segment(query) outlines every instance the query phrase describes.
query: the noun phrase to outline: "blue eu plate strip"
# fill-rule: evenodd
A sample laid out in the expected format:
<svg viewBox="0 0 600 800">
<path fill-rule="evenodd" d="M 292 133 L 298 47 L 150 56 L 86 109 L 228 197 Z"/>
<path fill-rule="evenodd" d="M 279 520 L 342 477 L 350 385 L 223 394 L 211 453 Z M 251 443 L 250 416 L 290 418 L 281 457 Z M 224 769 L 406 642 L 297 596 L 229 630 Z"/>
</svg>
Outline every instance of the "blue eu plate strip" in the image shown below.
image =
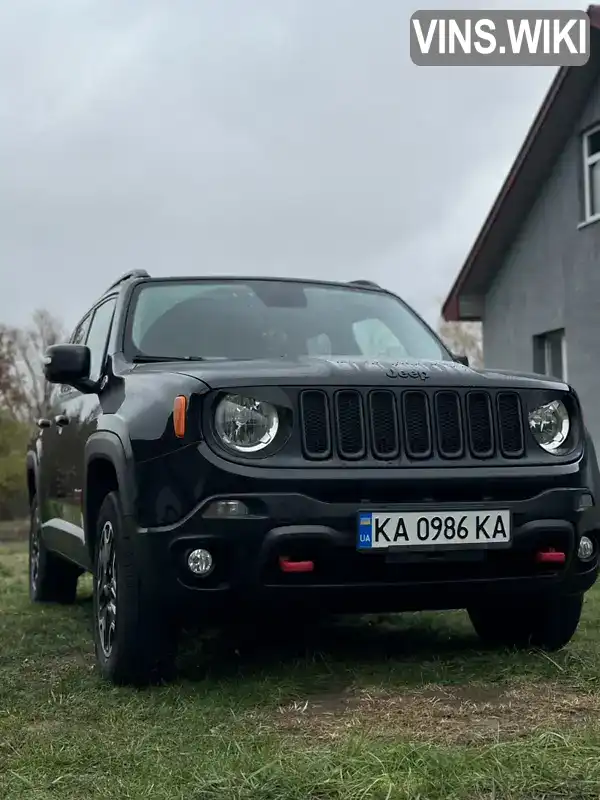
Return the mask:
<svg viewBox="0 0 600 800">
<path fill-rule="evenodd" d="M 372 513 L 359 513 L 358 536 L 358 549 L 370 549 L 372 546 Z"/>
</svg>

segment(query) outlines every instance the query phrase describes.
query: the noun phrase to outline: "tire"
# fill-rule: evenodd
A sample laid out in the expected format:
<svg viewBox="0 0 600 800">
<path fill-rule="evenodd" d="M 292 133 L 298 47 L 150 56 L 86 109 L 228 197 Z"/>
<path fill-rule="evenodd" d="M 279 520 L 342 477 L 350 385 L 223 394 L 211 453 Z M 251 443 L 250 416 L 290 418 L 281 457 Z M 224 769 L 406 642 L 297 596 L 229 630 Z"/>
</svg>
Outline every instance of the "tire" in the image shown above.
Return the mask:
<svg viewBox="0 0 600 800">
<path fill-rule="evenodd" d="M 80 568 L 70 563 L 48 549 L 43 542 L 41 534 L 41 521 L 37 497 L 34 496 L 31 504 L 30 515 L 29 548 L 29 594 L 32 602 L 45 603 L 74 604 L 76 598 L 78 579 L 81 573 Z"/>
<path fill-rule="evenodd" d="M 484 642 L 493 645 L 522 648 L 532 647 L 551 652 L 559 650 L 568 644 L 576 632 L 580 621 L 583 603 L 583 594 L 568 595 L 556 593 L 556 595 L 531 601 L 524 598 L 520 606 L 512 605 L 508 607 L 484 606 L 467 609 L 470 619 L 477 634 Z"/>
<path fill-rule="evenodd" d="M 175 665 L 177 632 L 145 584 L 134 556 L 134 543 L 124 520 L 118 493 L 110 492 L 103 502 L 97 519 L 93 590 L 94 640 L 97 663 L 101 676 L 116 685 L 142 686 L 167 682 L 175 678 Z"/>
</svg>

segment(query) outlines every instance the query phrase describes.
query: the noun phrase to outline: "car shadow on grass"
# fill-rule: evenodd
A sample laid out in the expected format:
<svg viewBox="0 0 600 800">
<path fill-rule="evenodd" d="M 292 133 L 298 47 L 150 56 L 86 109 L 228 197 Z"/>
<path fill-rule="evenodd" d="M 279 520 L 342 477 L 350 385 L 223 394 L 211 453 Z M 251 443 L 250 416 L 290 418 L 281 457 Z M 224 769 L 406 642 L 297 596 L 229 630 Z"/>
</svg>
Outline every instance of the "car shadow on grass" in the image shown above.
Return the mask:
<svg viewBox="0 0 600 800">
<path fill-rule="evenodd" d="M 464 611 L 340 617 L 302 620 L 299 616 L 263 615 L 207 631 L 191 627 L 182 631 L 178 660 L 178 680 L 192 684 L 218 684 L 220 690 L 239 692 L 240 683 L 246 683 L 249 694 L 269 682 L 289 692 L 336 691 L 361 683 L 409 689 L 432 684 L 474 686 L 512 683 L 516 680 L 560 680 L 567 683 L 577 681 L 590 671 L 588 663 L 583 670 L 577 643 L 559 653 L 548 656 L 538 651 L 517 651 L 484 646 L 476 635 Z M 91 597 L 86 591 L 76 601 L 92 635 Z"/>
<path fill-rule="evenodd" d="M 210 635 L 199 635 L 189 632 L 183 637 L 179 661 L 181 678 L 194 681 L 217 677 L 220 682 L 275 678 L 308 686 L 315 684 L 348 685 L 358 680 L 368 679 L 376 683 L 412 686 L 434 683 L 486 683 L 506 680 L 518 673 L 529 672 L 540 676 L 557 671 L 541 654 L 529 652 L 520 653 L 484 647 L 473 632 L 464 613 L 442 614 L 427 613 L 383 617 L 339 618 L 312 625 L 255 623 L 247 626 L 222 628 Z"/>
</svg>

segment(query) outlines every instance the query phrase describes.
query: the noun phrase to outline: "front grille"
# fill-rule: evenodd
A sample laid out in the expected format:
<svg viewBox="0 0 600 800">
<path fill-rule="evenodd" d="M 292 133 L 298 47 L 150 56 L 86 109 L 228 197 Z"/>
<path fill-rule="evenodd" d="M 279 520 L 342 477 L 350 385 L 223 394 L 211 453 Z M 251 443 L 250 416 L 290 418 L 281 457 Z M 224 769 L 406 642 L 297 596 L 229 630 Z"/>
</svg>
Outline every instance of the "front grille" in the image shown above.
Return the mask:
<svg viewBox="0 0 600 800">
<path fill-rule="evenodd" d="M 405 391 L 402 396 L 402 400 L 406 442 L 406 452 L 409 457 L 419 459 L 428 457 L 431 453 L 431 429 L 428 396 L 422 391 Z"/>
<path fill-rule="evenodd" d="M 305 454 L 308 458 L 316 459 L 327 458 L 331 453 L 331 439 L 329 421 L 328 398 L 323 391 L 306 391 L 301 394 L 300 403 L 300 410 L 303 423 L 302 427 L 303 443 Z"/>
<path fill-rule="evenodd" d="M 395 395 L 389 390 L 374 390 L 369 395 L 369 414 L 371 447 L 374 454 L 377 458 L 388 459 L 396 458 L 400 451 L 400 444 L 397 409 Z"/>
<path fill-rule="evenodd" d="M 490 457 L 493 453 L 494 444 L 493 425 L 490 397 L 486 392 L 475 391 L 467 393 L 467 416 L 469 424 L 469 435 L 471 451 L 474 456 L 482 458 Z"/>
<path fill-rule="evenodd" d="M 515 459 L 525 455 L 525 438 L 521 401 L 518 393 L 510 391 L 491 392 L 482 390 L 433 390 L 411 389 L 403 390 L 381 389 L 371 390 L 346 388 L 335 390 L 305 390 L 300 393 L 300 415 L 302 442 L 305 457 L 312 460 L 326 460 L 336 456 L 343 460 L 363 461 L 369 459 L 417 462 L 435 459 L 458 461 L 466 459 L 483 460 L 492 458 Z"/>
<path fill-rule="evenodd" d="M 444 391 L 436 393 L 435 400 L 435 405 L 439 452 L 446 458 L 459 458 L 463 453 L 463 434 L 461 422 L 460 399 L 456 393 L 449 391 Z"/>
<path fill-rule="evenodd" d="M 519 397 L 515 393 L 509 392 L 503 392 L 498 394 L 497 401 L 499 422 L 500 442 L 500 446 L 504 455 L 508 457 L 518 457 L 522 455 L 524 450 L 523 427 L 523 422 Z"/>
<path fill-rule="evenodd" d="M 337 429 L 337 441 L 339 454 L 342 458 L 353 459 L 364 457 L 365 453 L 365 442 L 366 432 L 363 415 L 362 396 L 356 391 L 341 390 L 335 393 L 335 418 Z"/>
</svg>

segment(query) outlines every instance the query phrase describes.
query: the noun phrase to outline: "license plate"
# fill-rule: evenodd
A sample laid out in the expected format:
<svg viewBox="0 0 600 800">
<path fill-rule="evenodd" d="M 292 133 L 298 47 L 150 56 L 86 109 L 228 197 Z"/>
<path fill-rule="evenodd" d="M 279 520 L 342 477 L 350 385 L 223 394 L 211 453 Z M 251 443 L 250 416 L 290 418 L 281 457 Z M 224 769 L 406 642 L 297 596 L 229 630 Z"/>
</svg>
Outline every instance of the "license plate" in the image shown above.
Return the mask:
<svg viewBox="0 0 600 800">
<path fill-rule="evenodd" d="M 358 521 L 358 548 L 363 550 L 408 547 L 478 547 L 508 545 L 511 540 L 511 516 L 508 510 L 462 511 L 457 512 L 445 510 L 431 513 L 427 512 L 388 513 L 379 511 L 360 513 Z"/>
</svg>

